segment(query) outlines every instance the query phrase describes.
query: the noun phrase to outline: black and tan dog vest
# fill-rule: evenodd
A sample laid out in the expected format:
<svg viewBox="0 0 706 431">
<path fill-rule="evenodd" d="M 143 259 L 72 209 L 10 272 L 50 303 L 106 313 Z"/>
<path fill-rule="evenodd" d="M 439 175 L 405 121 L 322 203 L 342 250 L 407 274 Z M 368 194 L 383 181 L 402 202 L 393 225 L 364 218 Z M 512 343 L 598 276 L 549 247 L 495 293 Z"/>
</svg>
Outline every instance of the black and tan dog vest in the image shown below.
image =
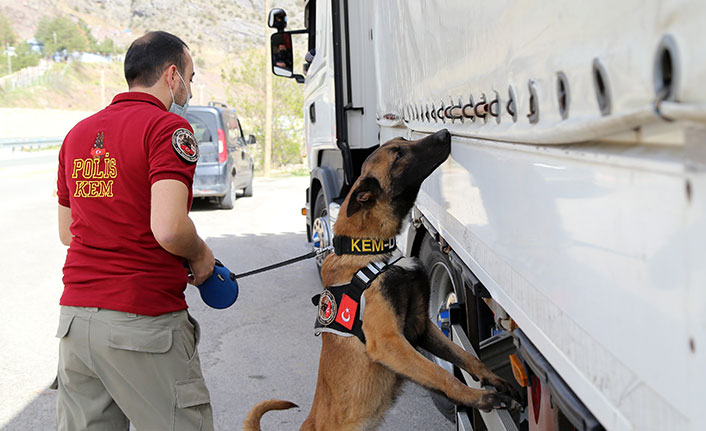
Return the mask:
<svg viewBox="0 0 706 431">
<path fill-rule="evenodd" d="M 365 344 L 365 338 L 362 327 L 362 321 L 365 304 L 363 293 L 379 275 L 400 260 L 402 256 L 393 258 L 386 263 L 382 262 L 375 262 L 368 265 L 357 272 L 349 284 L 330 286 L 324 288 L 323 292 L 312 297 L 312 302 L 318 306 L 318 315 L 316 320 L 314 333 L 318 336 L 323 332 L 328 332 L 347 337 L 356 336 Z"/>
</svg>

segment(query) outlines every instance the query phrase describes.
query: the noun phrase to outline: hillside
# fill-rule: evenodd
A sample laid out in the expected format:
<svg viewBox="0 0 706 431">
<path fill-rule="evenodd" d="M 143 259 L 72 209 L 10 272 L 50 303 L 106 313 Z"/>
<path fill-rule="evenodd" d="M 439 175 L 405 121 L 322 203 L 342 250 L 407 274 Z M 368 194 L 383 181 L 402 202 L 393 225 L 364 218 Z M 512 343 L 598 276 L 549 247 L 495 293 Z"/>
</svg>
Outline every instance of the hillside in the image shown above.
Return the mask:
<svg viewBox="0 0 706 431">
<path fill-rule="evenodd" d="M 26 0 L 17 3 L 9 0 L 0 0 L 0 9 L 11 21 L 17 34 L 26 39 L 32 37 L 40 17 L 61 15 L 86 21 L 96 37 L 101 40 L 106 36 L 113 38 L 119 45 L 126 47 L 133 39 L 149 30 L 164 30 L 177 34 L 189 44 L 202 48 L 210 48 L 224 52 L 235 52 L 252 44 L 264 43 L 264 28 L 266 13 L 263 0 L 192 0 L 188 1 L 166 0 Z M 272 0 L 271 7 L 284 7 L 289 13 L 289 21 L 293 27 L 301 25 L 303 0 Z"/>
<path fill-rule="evenodd" d="M 62 16 L 85 21 L 96 39 L 101 40 L 106 37 L 113 39 L 123 52 L 132 41 L 149 30 L 164 30 L 178 35 L 190 46 L 197 74 L 193 87 L 194 102 L 213 100 L 226 100 L 225 86 L 222 80 L 222 70 L 229 70 L 240 64 L 242 55 L 254 47 L 265 49 L 265 13 L 263 0 L 194 0 L 190 1 L 164 0 L 26 0 L 19 2 L 0 0 L 0 10 L 11 22 L 14 31 L 22 40 L 32 38 L 41 16 Z M 109 65 L 86 65 L 82 66 L 57 64 L 51 69 L 43 83 L 27 88 L 0 93 L 0 106 L 90 110 L 100 108 L 106 97 L 109 101 L 115 93 L 126 90 L 122 74 L 122 64 L 114 63 Z M 290 28 L 301 27 L 303 0 L 271 0 L 271 7 L 283 7 L 289 12 Z M 100 86 L 103 75 L 104 89 Z M 101 98 L 101 90 L 106 96 Z"/>
</svg>

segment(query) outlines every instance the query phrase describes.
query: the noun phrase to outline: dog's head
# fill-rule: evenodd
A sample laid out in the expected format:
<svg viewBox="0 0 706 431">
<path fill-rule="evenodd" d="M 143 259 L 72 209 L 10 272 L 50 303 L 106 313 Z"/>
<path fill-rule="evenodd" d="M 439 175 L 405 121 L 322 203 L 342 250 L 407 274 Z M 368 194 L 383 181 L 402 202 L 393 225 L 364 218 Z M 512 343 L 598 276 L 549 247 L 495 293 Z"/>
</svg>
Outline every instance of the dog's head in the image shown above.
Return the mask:
<svg viewBox="0 0 706 431">
<path fill-rule="evenodd" d="M 402 138 L 396 138 L 384 144 L 369 156 L 363 164 L 360 176 L 351 189 L 341 209 L 335 228 L 336 234 L 357 237 L 362 235 L 382 237 L 392 237 L 398 233 L 403 218 L 413 206 L 422 183 L 431 173 L 447 159 L 450 153 L 451 135 L 446 129 L 429 136 L 415 141 L 408 141 Z"/>
</svg>

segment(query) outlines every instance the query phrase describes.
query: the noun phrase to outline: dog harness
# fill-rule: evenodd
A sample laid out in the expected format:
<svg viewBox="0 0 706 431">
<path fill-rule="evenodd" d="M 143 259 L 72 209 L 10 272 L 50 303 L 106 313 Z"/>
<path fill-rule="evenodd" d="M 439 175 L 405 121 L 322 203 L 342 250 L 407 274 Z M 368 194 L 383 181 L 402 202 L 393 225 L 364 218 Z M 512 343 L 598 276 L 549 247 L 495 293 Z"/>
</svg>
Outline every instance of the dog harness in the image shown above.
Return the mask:
<svg viewBox="0 0 706 431">
<path fill-rule="evenodd" d="M 312 297 L 312 303 L 318 307 L 318 314 L 315 324 L 314 332 L 317 337 L 323 332 L 327 332 L 346 337 L 356 336 L 365 344 L 365 338 L 362 327 L 362 321 L 365 305 L 364 291 L 368 288 L 377 277 L 403 257 L 401 256 L 391 258 L 388 262 L 374 262 L 357 271 L 350 283 L 342 285 L 329 286 L 324 288 L 323 292 Z"/>
</svg>

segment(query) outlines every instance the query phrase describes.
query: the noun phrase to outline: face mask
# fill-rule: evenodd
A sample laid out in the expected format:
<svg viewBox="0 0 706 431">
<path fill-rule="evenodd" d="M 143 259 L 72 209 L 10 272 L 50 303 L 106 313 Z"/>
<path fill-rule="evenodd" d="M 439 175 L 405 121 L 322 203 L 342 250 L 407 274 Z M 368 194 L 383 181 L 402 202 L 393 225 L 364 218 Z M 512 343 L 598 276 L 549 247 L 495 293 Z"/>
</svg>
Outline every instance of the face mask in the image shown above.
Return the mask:
<svg viewBox="0 0 706 431">
<path fill-rule="evenodd" d="M 176 103 L 173 92 L 171 87 L 169 87 L 172 99 L 172 103 L 170 107 L 169 111 L 183 117 L 185 116 L 191 96 L 187 90 L 187 97 L 185 102 L 183 106 Z M 185 89 L 187 88 L 185 83 L 181 75 L 177 69 L 177 73 Z"/>
</svg>

